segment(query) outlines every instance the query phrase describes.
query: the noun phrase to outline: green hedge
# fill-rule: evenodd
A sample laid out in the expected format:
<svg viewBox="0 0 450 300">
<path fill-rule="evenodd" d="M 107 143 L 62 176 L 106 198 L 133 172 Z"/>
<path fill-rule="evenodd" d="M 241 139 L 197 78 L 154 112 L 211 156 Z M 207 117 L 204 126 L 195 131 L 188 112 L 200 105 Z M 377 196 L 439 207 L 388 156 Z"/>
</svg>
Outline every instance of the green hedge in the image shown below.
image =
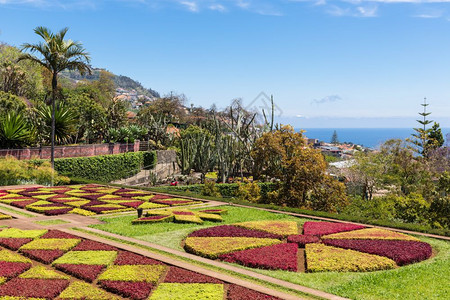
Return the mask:
<svg viewBox="0 0 450 300">
<path fill-rule="evenodd" d="M 184 192 L 189 191 L 197 194 L 201 194 L 203 188 L 203 184 L 194 184 L 196 185 L 173 186 L 161 187 L 161 193 L 163 190 L 167 193 L 176 192 Z M 238 188 L 238 184 L 236 183 L 228 184 L 218 184 L 214 185 L 219 189 L 220 194 L 224 197 L 234 197 Z M 261 194 L 264 198 L 268 192 L 276 190 L 276 184 L 272 183 L 258 183 L 261 189 Z"/>
<path fill-rule="evenodd" d="M 104 155 L 89 157 L 61 158 L 55 160 L 55 169 L 61 174 L 71 177 L 93 180 L 101 182 L 108 182 L 133 176 L 144 166 L 150 166 L 154 167 L 156 164 L 156 152 L 133 152 L 111 155 Z M 43 162 L 42 160 L 37 160 L 33 162 L 39 164 Z"/>
</svg>

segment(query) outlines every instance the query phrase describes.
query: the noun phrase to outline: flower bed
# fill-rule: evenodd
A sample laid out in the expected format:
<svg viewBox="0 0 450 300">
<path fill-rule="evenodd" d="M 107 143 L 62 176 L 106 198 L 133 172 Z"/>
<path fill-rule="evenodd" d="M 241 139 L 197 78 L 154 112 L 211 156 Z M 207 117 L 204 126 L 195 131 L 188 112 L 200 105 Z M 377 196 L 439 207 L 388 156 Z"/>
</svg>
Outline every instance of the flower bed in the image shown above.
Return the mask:
<svg viewBox="0 0 450 300">
<path fill-rule="evenodd" d="M 42 239 L 37 239 L 30 242 L 21 247 L 20 250 L 60 250 L 67 251 L 76 246 L 81 240 L 79 239 L 53 239 L 55 238 L 46 239 L 40 238 Z"/>
<path fill-rule="evenodd" d="M 24 230 L 13 228 L 8 228 L 1 231 L 0 232 L 0 238 L 30 238 L 32 239 L 37 238 L 47 233 L 47 230 Z"/>
<path fill-rule="evenodd" d="M 12 262 L 0 261 L 0 277 L 12 278 L 17 276 L 27 270 L 31 267 L 31 263 L 16 262 Z"/>
<path fill-rule="evenodd" d="M 114 260 L 114 265 L 147 265 L 162 264 L 161 262 L 141 255 L 126 251 L 119 251 L 119 252 L 115 261 Z"/>
<path fill-rule="evenodd" d="M 70 280 L 70 276 L 65 275 L 57 272 L 51 269 L 47 269 L 46 267 L 40 266 L 36 266 L 23 273 L 18 277 L 20 278 L 41 279 L 63 279 Z"/>
<path fill-rule="evenodd" d="M 393 240 L 402 240 L 419 241 L 418 239 L 412 236 L 396 232 L 378 228 L 369 228 L 363 229 L 347 232 L 337 233 L 336 234 L 326 235 L 321 238 L 325 239 L 370 239 Z"/>
<path fill-rule="evenodd" d="M 202 224 L 204 219 L 205 220 L 217 222 L 223 221 L 222 217 L 219 215 L 201 213 L 197 211 L 183 210 L 156 210 L 154 211 L 150 211 L 146 213 L 146 216 L 133 220 L 131 224 L 139 224 L 159 222 L 166 222 L 187 223 L 191 223 Z"/>
<path fill-rule="evenodd" d="M 317 235 L 319 236 L 348 231 L 356 230 L 366 228 L 363 226 L 346 223 L 323 222 L 305 222 L 303 226 L 303 233 L 306 235 Z"/>
<path fill-rule="evenodd" d="M 12 219 L 12 216 L 5 214 L 4 214 L 0 212 L 0 220 Z"/>
<path fill-rule="evenodd" d="M 113 265 L 104 271 L 98 278 L 98 280 L 122 281 L 143 282 L 156 283 L 164 272 L 166 271 L 166 266 L 160 265 Z"/>
<path fill-rule="evenodd" d="M 91 187 L 90 185 L 73 185 L 54 188 L 38 188 L 20 189 L 4 191 L 0 195 L 0 202 L 6 203 L 21 208 L 47 215 L 57 215 L 69 213 L 78 214 L 87 216 L 96 214 L 115 213 L 133 210 L 138 208 L 149 209 L 180 205 L 190 205 L 202 202 L 162 195 L 155 195 L 149 192 L 136 190 L 112 188 L 104 186 Z"/>
<path fill-rule="evenodd" d="M 296 222 L 290 221 L 250 221 L 252 222 L 247 222 L 232 224 L 236 226 L 252 229 L 255 230 L 259 230 L 283 236 L 294 235 L 298 233 L 298 226 Z"/>
<path fill-rule="evenodd" d="M 207 210 L 202 210 L 199 212 L 210 214 L 217 214 L 221 215 L 223 214 L 227 214 L 227 210 L 225 209 L 205 209 Z"/>
<path fill-rule="evenodd" d="M 17 250 L 23 245 L 28 243 L 33 240 L 30 238 L 0 238 L 0 246 L 2 246 L 12 250 Z"/>
<path fill-rule="evenodd" d="M 51 280 L 37 279 L 31 279 L 15 278 L 11 280 L 0 286 L 0 296 L 9 296 L 33 298 L 37 298 L 52 299 L 58 296 L 69 284 L 68 280 L 55 279 Z"/>
<path fill-rule="evenodd" d="M 192 232 L 188 237 L 251 237 L 260 238 L 281 239 L 282 236 L 261 231 L 248 229 L 247 228 L 239 227 L 231 225 L 221 225 L 223 226 L 218 226 L 207 228 L 202 229 Z"/>
<path fill-rule="evenodd" d="M 324 243 L 331 246 L 355 250 L 363 252 L 383 256 L 392 259 L 400 266 L 417 262 L 427 259 L 432 255 L 432 247 L 428 244 L 423 242 L 411 241 L 385 240 L 336 240 L 324 240 Z"/>
<path fill-rule="evenodd" d="M 78 244 L 75 248 L 71 249 L 74 251 L 117 251 L 119 250 L 115 247 L 102 243 L 96 241 L 88 240 L 83 240 L 82 242 Z"/>
<path fill-rule="evenodd" d="M 76 264 L 97 265 L 108 265 L 112 263 L 115 259 L 117 255 L 117 251 L 70 251 L 63 256 L 56 260 L 53 264 Z"/>
<path fill-rule="evenodd" d="M 106 300 L 110 300 L 120 299 L 119 297 L 115 296 L 104 291 L 89 284 L 83 282 L 73 281 L 59 296 L 60 299 L 85 299 Z"/>
<path fill-rule="evenodd" d="M 295 243 L 299 246 L 298 247 L 304 248 L 306 244 L 313 243 L 318 243 L 321 241 L 319 237 L 314 235 L 292 235 L 288 237 L 287 241 L 290 243 Z"/>
<path fill-rule="evenodd" d="M 195 284 L 173 283 L 160 283 L 148 300 L 165 300 L 169 299 L 176 300 L 188 299 L 217 300 L 223 300 L 224 296 L 224 292 L 223 285 L 219 284 Z"/>
<path fill-rule="evenodd" d="M 228 299 L 231 300 L 241 300 L 245 299 L 250 300 L 281 300 L 280 298 L 272 296 L 267 295 L 238 285 L 233 285 L 228 286 Z"/>
<path fill-rule="evenodd" d="M 118 281 L 111 281 L 105 280 L 99 282 L 100 286 L 106 290 L 120 295 L 125 297 L 138 300 L 143 299 L 147 299 L 147 298 L 154 286 L 153 284 L 145 282 L 140 282 Z"/>
<path fill-rule="evenodd" d="M 41 262 L 45 264 L 49 264 L 53 262 L 56 259 L 62 256 L 65 252 L 61 250 L 21 250 L 21 253 L 26 256 L 35 260 Z"/>
<path fill-rule="evenodd" d="M 263 238 L 235 237 L 188 237 L 185 241 L 185 250 L 188 252 L 199 255 L 205 257 L 214 259 L 219 257 L 221 255 L 236 251 L 259 247 L 267 246 L 276 244 L 281 242 L 280 240 Z"/>
<path fill-rule="evenodd" d="M 173 216 L 169 215 L 170 216 L 162 215 L 155 215 L 153 216 L 143 217 L 136 219 L 132 221 L 132 224 L 142 224 L 160 222 L 169 222 L 173 220 Z"/>
<path fill-rule="evenodd" d="M 105 269 L 105 265 L 96 265 L 74 264 L 57 264 L 56 263 L 55 268 L 65 273 L 88 282 L 93 282 L 101 272 Z"/>
<path fill-rule="evenodd" d="M 184 269 L 176 267 L 171 267 L 164 279 L 164 283 L 211 283 L 222 284 L 223 281 L 209 276 L 197 273 Z"/>
<path fill-rule="evenodd" d="M 297 271 L 297 249 L 298 249 L 297 245 L 289 243 L 284 243 L 265 247 L 234 252 L 220 256 L 220 259 L 227 262 L 236 263 L 249 267 L 274 270 L 278 270 Z"/>
<path fill-rule="evenodd" d="M 21 255 L 11 251 L 5 250 L 0 250 L 0 261 L 9 262 L 14 262 L 31 263 L 31 260 Z"/>
<path fill-rule="evenodd" d="M 336 271 L 340 272 L 357 271 L 371 271 L 391 269 L 396 267 L 395 262 L 385 257 L 349 250 L 328 246 L 321 244 L 307 244 L 305 248 L 306 250 L 306 254 L 307 268 L 308 272 L 313 272 Z"/>
</svg>

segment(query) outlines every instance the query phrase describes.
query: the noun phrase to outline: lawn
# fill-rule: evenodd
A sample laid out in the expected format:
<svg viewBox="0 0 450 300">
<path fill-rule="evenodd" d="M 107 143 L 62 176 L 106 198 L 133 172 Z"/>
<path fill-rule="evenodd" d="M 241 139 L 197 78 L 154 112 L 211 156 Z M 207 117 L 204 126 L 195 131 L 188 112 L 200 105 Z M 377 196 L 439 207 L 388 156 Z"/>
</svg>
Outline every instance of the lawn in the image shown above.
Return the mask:
<svg viewBox="0 0 450 300">
<path fill-rule="evenodd" d="M 349 272 L 300 273 L 278 270 L 265 270 L 245 267 L 235 264 L 231 265 L 250 270 L 276 278 L 354 299 L 416 299 L 420 298 L 433 299 L 444 299 L 450 294 L 448 283 L 450 279 L 450 243 L 446 241 L 420 237 L 419 239 L 430 244 L 436 252 L 435 256 L 425 261 L 391 270 L 361 273 Z M 142 225 L 131 225 L 131 221 L 137 217 L 133 216 L 126 216 L 114 218 L 103 217 L 104 224 L 90 226 L 98 229 L 132 237 L 183 251 L 180 242 L 191 232 L 202 228 L 247 221 L 264 220 L 296 220 L 300 225 L 309 220 L 248 208 L 227 206 L 228 214 L 224 216 L 224 223 L 206 222 L 202 225 L 188 224 L 165 223 Z"/>
<path fill-rule="evenodd" d="M 60 219 L 52 219 L 48 220 L 34 221 L 34 223 L 45 226 L 57 225 L 62 224 L 70 223 L 71 222 Z"/>
</svg>

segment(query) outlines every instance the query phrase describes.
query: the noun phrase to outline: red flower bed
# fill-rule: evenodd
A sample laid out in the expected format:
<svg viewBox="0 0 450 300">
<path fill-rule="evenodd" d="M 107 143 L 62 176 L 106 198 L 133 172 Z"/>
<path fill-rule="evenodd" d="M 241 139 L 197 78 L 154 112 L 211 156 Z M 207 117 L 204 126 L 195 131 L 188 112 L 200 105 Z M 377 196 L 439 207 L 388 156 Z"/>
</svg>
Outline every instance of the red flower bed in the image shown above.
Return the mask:
<svg viewBox="0 0 450 300">
<path fill-rule="evenodd" d="M 285 243 L 283 244 L 278 244 L 270 246 L 239 251 L 226 254 L 219 257 L 222 260 L 233 263 L 238 263 L 242 265 L 255 268 L 259 268 L 275 270 L 279 269 L 291 271 L 297 271 L 297 255 L 298 245 L 291 243 Z"/>
<path fill-rule="evenodd" d="M 246 228 L 229 225 L 224 225 L 202 229 L 195 231 L 188 236 L 191 237 L 247 237 L 264 238 L 268 238 L 281 239 L 282 236 L 261 231 L 248 229 Z"/>
<path fill-rule="evenodd" d="M 115 247 L 106 244 L 91 240 L 83 240 L 83 241 L 79 243 L 76 247 L 71 250 L 74 251 L 87 251 L 91 250 L 98 251 L 115 251 L 119 250 Z"/>
<path fill-rule="evenodd" d="M 347 240 L 327 239 L 322 241 L 327 245 L 338 247 L 346 249 L 350 249 L 366 253 L 384 256 L 393 260 L 400 266 L 405 265 L 424 260 L 430 257 L 432 253 L 432 248 L 428 243 L 413 241 L 389 240 Z"/>
<path fill-rule="evenodd" d="M 59 257 L 63 255 L 65 252 L 61 250 L 21 250 L 21 253 L 30 258 L 43 263 L 45 264 L 49 264 Z"/>
<path fill-rule="evenodd" d="M 144 201 L 135 201 L 131 202 L 132 201 L 128 202 L 122 202 L 119 204 L 127 207 L 138 208 L 142 203 L 143 205 Z"/>
<path fill-rule="evenodd" d="M 281 300 L 281 298 L 276 297 L 264 294 L 257 291 L 252 290 L 238 285 L 233 284 L 228 287 L 228 300 Z"/>
<path fill-rule="evenodd" d="M 212 277 L 194 272 L 184 269 L 176 267 L 170 267 L 170 269 L 166 276 L 164 280 L 165 283 L 206 283 L 223 284 L 223 281 Z"/>
<path fill-rule="evenodd" d="M 20 297 L 21 300 L 23 297 L 30 298 L 41 298 L 52 299 L 56 297 L 68 286 L 69 282 L 68 280 L 54 279 L 50 280 L 38 279 L 29 279 L 15 278 L 0 286 L 0 296 L 13 296 Z"/>
<path fill-rule="evenodd" d="M 10 205 L 21 208 L 25 208 L 28 205 L 34 203 L 38 201 L 37 199 L 33 199 L 35 200 L 18 201 L 11 202 Z"/>
<path fill-rule="evenodd" d="M 50 229 L 52 230 L 48 230 L 48 232 L 42 236 L 41 237 L 41 238 L 46 239 L 52 238 L 61 239 L 80 239 L 80 238 L 74 235 L 60 231 L 61 230 L 54 230 Z"/>
<path fill-rule="evenodd" d="M 88 207 L 95 205 L 103 205 L 107 203 L 97 200 L 91 200 L 90 202 L 81 206 L 81 208 L 86 209 L 91 209 Z"/>
<path fill-rule="evenodd" d="M 142 282 L 137 282 L 115 281 L 105 281 L 99 281 L 100 286 L 109 291 L 116 294 L 133 299 L 146 299 L 150 293 L 154 286 L 150 283 Z"/>
<path fill-rule="evenodd" d="M 175 215 L 194 215 L 194 214 L 193 212 L 181 211 L 173 211 L 171 212 Z"/>
<path fill-rule="evenodd" d="M 0 261 L 0 277 L 5 277 L 10 278 L 15 277 L 27 270 L 31 267 L 31 263 L 13 262 L 8 262 Z"/>
<path fill-rule="evenodd" d="M 0 238 L 0 245 L 9 249 L 13 250 L 17 250 L 22 246 L 32 241 L 34 239 L 28 238 Z"/>
<path fill-rule="evenodd" d="M 306 235 L 320 235 L 318 236 L 342 232 L 366 228 L 364 226 L 345 223 L 321 222 L 305 222 L 303 228 L 303 233 Z"/>
<path fill-rule="evenodd" d="M 51 210 L 47 210 L 43 212 L 45 215 L 49 216 L 65 214 L 74 209 L 71 206 L 70 208 L 66 208 Z"/>
<path fill-rule="evenodd" d="M 318 243 L 320 242 L 320 238 L 318 236 L 312 235 L 291 235 L 290 237 L 289 235 L 287 241 L 290 243 L 296 243 L 299 247 L 304 248 L 305 245 L 309 243 Z"/>
<path fill-rule="evenodd" d="M 102 194 L 86 195 L 82 195 L 81 197 L 86 199 L 88 200 L 95 201 L 99 198 L 103 196 L 108 195 L 103 193 Z"/>
<path fill-rule="evenodd" d="M 115 259 L 114 265 L 153 265 L 157 264 L 159 265 L 163 265 L 165 264 L 161 262 L 141 255 L 126 251 L 120 251 L 117 256 L 116 261 Z"/>
<path fill-rule="evenodd" d="M 118 190 L 113 193 L 115 195 L 123 193 L 127 193 L 135 191 L 131 189 L 122 188 Z"/>
<path fill-rule="evenodd" d="M 153 215 L 155 216 L 144 217 L 137 219 L 140 220 L 144 220 L 142 221 L 149 220 L 157 220 L 166 218 L 169 216 L 163 215 Z"/>
<path fill-rule="evenodd" d="M 173 197 L 165 195 L 157 195 L 159 194 L 155 195 L 150 199 L 150 201 L 157 200 L 169 199 Z"/>
<path fill-rule="evenodd" d="M 80 279 L 84 280 L 88 282 L 93 282 L 97 277 L 103 270 L 106 267 L 102 265 L 86 265 L 66 264 L 56 264 L 55 267 L 56 269 Z"/>
</svg>

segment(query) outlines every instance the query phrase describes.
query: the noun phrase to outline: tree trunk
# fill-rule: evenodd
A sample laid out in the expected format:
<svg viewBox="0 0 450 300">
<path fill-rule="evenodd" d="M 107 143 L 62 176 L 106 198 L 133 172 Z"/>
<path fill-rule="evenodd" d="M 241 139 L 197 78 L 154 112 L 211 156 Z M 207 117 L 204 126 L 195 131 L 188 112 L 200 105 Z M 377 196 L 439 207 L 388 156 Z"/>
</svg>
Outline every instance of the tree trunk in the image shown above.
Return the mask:
<svg viewBox="0 0 450 300">
<path fill-rule="evenodd" d="M 55 141 L 55 103 L 56 99 L 57 81 L 57 72 L 53 73 L 52 82 L 52 114 L 51 135 L 51 166 L 54 171 L 54 159 L 55 153 L 54 155 Z M 52 181 L 52 187 L 53 185 L 53 179 Z"/>
</svg>

